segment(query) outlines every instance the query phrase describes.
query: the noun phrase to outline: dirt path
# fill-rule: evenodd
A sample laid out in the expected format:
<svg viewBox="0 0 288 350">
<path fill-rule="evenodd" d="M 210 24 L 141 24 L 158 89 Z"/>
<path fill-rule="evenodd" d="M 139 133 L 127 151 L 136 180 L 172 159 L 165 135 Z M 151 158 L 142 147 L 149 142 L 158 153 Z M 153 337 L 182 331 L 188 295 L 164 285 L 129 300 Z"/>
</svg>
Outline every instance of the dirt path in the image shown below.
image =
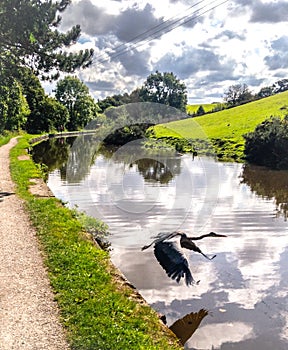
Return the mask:
<svg viewBox="0 0 288 350">
<path fill-rule="evenodd" d="M 35 230 L 31 227 L 27 213 L 24 211 L 22 202 L 14 193 L 14 185 L 10 177 L 9 164 L 9 151 L 18 141 L 13 138 L 8 145 L 0 147 L 0 265 L 0 350 L 7 350 L 61 350 L 69 349 L 65 339 L 64 332 L 59 322 L 58 317 L 57 305 L 53 300 L 53 295 L 38 245 Z"/>
</svg>

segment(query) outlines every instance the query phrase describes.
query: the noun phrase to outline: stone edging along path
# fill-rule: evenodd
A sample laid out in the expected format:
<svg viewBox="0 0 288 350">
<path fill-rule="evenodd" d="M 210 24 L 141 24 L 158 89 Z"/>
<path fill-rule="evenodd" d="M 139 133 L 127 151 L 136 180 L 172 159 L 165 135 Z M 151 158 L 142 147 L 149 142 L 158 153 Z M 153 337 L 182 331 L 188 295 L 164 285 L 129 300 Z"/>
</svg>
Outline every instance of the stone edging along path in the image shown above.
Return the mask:
<svg viewBox="0 0 288 350">
<path fill-rule="evenodd" d="M 28 215 L 24 210 L 22 201 L 14 193 L 14 184 L 11 179 L 9 166 L 10 162 L 9 157 L 10 149 L 18 142 L 13 138 L 8 144 L 0 147 L 0 265 L 0 350 L 68 350 L 69 347 L 65 337 L 65 333 L 59 321 L 57 305 L 53 298 L 53 293 L 49 281 L 47 272 L 44 266 L 35 231 L 30 223 Z"/>
</svg>

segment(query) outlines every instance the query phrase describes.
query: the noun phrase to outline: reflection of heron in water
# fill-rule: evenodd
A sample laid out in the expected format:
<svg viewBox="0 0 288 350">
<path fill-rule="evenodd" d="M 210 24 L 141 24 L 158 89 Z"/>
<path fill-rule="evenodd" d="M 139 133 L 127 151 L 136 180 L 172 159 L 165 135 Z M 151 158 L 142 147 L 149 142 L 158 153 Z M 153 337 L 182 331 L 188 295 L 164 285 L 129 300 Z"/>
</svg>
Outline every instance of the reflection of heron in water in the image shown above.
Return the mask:
<svg viewBox="0 0 288 350">
<path fill-rule="evenodd" d="M 183 345 L 186 343 L 188 339 L 192 336 L 199 326 L 204 317 L 208 316 L 208 312 L 206 309 L 202 309 L 197 312 L 192 312 L 186 315 L 180 319 L 176 321 L 169 327 L 172 331 L 180 340 Z"/>
<path fill-rule="evenodd" d="M 187 249 L 192 250 L 201 254 L 206 258 L 210 260 L 214 259 L 216 255 L 209 257 L 200 250 L 193 241 L 202 239 L 208 237 L 226 237 L 225 235 L 217 234 L 213 232 L 197 237 L 188 237 L 184 232 L 178 231 L 170 233 L 159 233 L 151 243 L 141 248 L 144 250 L 148 248 L 154 244 L 154 254 L 156 258 L 168 275 L 170 277 L 175 280 L 179 283 L 181 278 L 185 278 L 186 286 L 196 283 L 192 276 L 188 261 L 182 249 L 183 248 Z M 171 239 L 176 237 L 180 235 L 180 241 L 168 241 Z"/>
</svg>

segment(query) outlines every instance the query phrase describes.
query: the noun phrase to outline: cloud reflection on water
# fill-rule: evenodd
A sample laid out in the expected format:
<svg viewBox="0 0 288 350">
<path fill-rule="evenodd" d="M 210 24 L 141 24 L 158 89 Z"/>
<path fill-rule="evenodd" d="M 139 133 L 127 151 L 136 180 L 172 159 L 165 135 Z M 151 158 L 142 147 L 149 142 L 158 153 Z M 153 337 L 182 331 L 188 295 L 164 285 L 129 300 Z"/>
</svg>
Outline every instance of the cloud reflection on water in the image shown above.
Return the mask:
<svg viewBox="0 0 288 350">
<path fill-rule="evenodd" d="M 221 349 L 262 350 L 269 349 L 286 350 L 288 346 L 288 274 L 287 270 L 288 250 L 287 222 L 275 216 L 275 204 L 273 198 L 266 199 L 251 190 L 247 183 L 241 183 L 242 165 L 234 164 L 218 163 L 216 168 L 214 161 L 209 169 L 209 160 L 197 160 L 192 163 L 188 156 L 182 158 L 183 171 L 166 187 L 142 183 L 146 189 L 158 191 L 153 198 L 157 198 L 152 210 L 144 209 L 146 204 L 148 209 L 151 203 L 142 204 L 143 214 L 122 212 L 107 199 L 107 190 L 103 185 L 103 180 L 107 176 L 105 161 L 101 156 L 92 168 L 89 176 L 78 185 L 61 184 L 56 174 L 50 176 L 49 183 L 54 193 L 64 200 L 70 200 L 91 215 L 96 213 L 95 202 L 110 226 L 113 251 L 111 255 L 114 263 L 139 290 L 146 300 L 157 310 L 166 315 L 168 324 L 190 312 L 205 308 L 211 311 L 214 316 L 207 316 L 200 327 L 188 343 L 188 349 L 211 349 L 212 347 Z M 182 284 L 178 285 L 168 278 L 153 256 L 153 251 L 141 252 L 141 246 L 147 243 L 151 236 L 161 231 L 173 231 L 179 226 L 189 234 L 199 234 L 211 231 L 228 235 L 225 240 L 209 240 L 201 242 L 201 250 L 218 254 L 212 262 L 189 252 L 188 256 L 194 278 L 201 281 L 199 285 L 188 288 Z M 185 195 L 188 181 L 182 178 L 193 175 L 191 191 L 192 200 L 187 213 L 187 199 Z M 207 177 L 211 178 L 215 169 L 219 172 L 219 187 L 215 178 L 209 186 L 214 187 L 213 181 L 218 187 L 207 192 Z M 179 197 L 176 205 L 169 211 L 176 184 Z M 115 173 L 123 174 L 123 165 L 115 164 Z"/>
</svg>

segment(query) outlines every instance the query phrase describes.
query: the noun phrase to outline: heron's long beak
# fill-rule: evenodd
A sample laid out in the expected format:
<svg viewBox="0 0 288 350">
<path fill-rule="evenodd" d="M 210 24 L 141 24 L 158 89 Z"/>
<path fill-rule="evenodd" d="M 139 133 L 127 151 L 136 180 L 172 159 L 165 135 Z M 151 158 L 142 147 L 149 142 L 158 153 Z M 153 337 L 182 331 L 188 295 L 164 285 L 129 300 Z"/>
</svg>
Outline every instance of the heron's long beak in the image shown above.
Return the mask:
<svg viewBox="0 0 288 350">
<path fill-rule="evenodd" d="M 217 237 L 228 237 L 226 235 L 220 234 L 214 232 L 210 232 L 210 236 L 211 235 L 210 237 L 214 238 L 213 237 L 219 238 Z"/>
</svg>

